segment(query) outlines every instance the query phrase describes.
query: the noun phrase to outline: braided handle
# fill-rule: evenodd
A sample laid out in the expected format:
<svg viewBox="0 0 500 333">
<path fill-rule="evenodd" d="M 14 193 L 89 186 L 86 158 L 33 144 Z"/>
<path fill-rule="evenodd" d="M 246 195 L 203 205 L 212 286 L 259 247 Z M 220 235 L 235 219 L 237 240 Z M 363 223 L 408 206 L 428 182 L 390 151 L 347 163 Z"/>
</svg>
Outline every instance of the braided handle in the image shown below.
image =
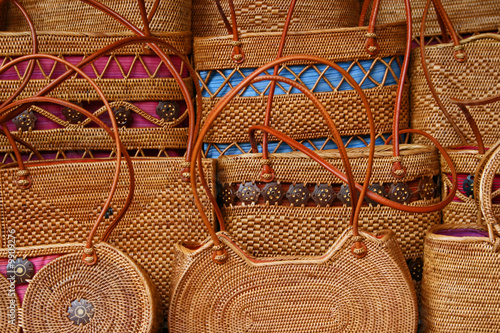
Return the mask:
<svg viewBox="0 0 500 333">
<path fill-rule="evenodd" d="M 495 217 L 492 201 L 492 187 L 495 176 L 500 167 L 500 141 L 495 145 L 495 149 L 491 149 L 484 171 L 481 177 L 479 195 L 479 203 L 484 217 L 487 224 L 490 240 L 494 245 L 498 234 L 500 234 L 500 228 L 496 215 Z"/>
</svg>

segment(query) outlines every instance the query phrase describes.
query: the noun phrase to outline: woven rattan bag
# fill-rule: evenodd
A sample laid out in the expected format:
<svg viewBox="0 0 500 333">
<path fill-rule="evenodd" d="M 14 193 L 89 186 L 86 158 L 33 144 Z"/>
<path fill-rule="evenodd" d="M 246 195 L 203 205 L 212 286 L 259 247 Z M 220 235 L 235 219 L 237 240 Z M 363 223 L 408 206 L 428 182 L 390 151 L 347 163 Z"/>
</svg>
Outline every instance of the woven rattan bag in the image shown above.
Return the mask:
<svg viewBox="0 0 500 333">
<path fill-rule="evenodd" d="M 55 103 L 74 108 L 89 117 L 106 131 L 115 140 L 117 158 L 108 197 L 104 201 L 103 206 L 84 243 L 83 238 L 61 245 L 33 245 L 23 247 L 17 241 L 17 233 L 13 226 L 8 229 L 2 229 L 4 238 L 12 245 L 0 250 L 0 257 L 9 259 L 7 266 L 8 277 L 18 283 L 30 281 L 21 306 L 15 309 L 15 319 L 8 323 L 7 330 L 18 331 L 20 326 L 24 332 L 73 332 L 77 326 L 80 332 L 106 331 L 111 332 L 155 332 L 160 328 L 161 308 L 154 285 L 146 273 L 124 253 L 106 242 L 107 237 L 126 212 L 132 201 L 135 187 L 135 179 L 131 160 L 125 148 L 119 140 L 116 121 L 112 120 L 115 131 L 110 130 L 102 121 L 84 109 L 74 104 L 49 97 L 36 97 L 41 101 Z M 128 191 L 124 204 L 115 221 L 104 230 L 104 239 L 95 243 L 95 237 L 112 201 L 120 179 L 121 161 L 122 153 L 128 169 L 127 185 Z M 44 179 L 20 158 L 14 168 L 10 183 L 20 192 L 28 192 Z M 27 258 L 58 254 L 60 256 L 46 265 L 33 276 L 33 265 Z M 8 112 L 21 113 L 17 106 L 33 102 L 33 98 L 18 100 L 1 108 L 0 115 Z M 44 220 L 43 211 L 39 210 L 21 219 L 24 223 Z M 95 83 L 90 83 L 102 99 L 108 112 L 112 116 L 112 109 Z M 3 131 L 13 145 L 16 155 L 20 155 L 13 138 L 8 131 Z M 90 82 L 90 78 L 77 68 L 66 62 L 64 63 Z M 54 57 L 34 54 L 25 58 L 31 60 L 47 58 L 58 59 Z M 58 192 L 58 188 L 45 183 L 45 191 Z M 71 228 L 58 228 L 60 234 L 72 234 Z M 26 202 L 20 201 L 17 210 L 27 209 Z M 1 194 L 4 200 L 9 199 L 9 194 L 5 192 Z M 1 304 L 5 304 L 5 297 L 13 297 L 6 293 Z M 41 168 L 51 163 L 42 161 Z M 66 178 L 67 183 L 79 178 Z M 92 186 L 80 190 L 93 191 Z M 76 207 L 85 203 L 79 202 Z M 1 311 L 7 312 L 8 308 Z"/>
<path fill-rule="evenodd" d="M 463 221 L 469 221 L 469 223 L 479 223 L 483 222 L 477 218 L 481 216 L 480 212 L 478 179 L 483 170 L 486 161 L 485 154 L 492 149 L 488 150 L 484 147 L 483 141 L 481 133 L 477 130 L 477 126 L 468 109 L 471 106 L 480 106 L 494 103 L 500 99 L 500 95 L 494 97 L 481 100 L 468 100 L 464 101 L 451 99 L 463 112 L 473 131 L 477 141 L 476 147 L 467 147 L 463 149 L 447 149 L 448 154 L 453 161 L 458 175 L 458 188 L 457 195 L 451 203 L 443 209 L 443 223 L 463 223 Z M 451 178 L 450 171 L 443 159 L 441 159 L 442 165 L 441 171 L 442 187 L 442 192 L 445 196 L 451 188 Z M 492 198 L 494 211 L 499 211 L 499 198 Z M 493 186 L 495 191 L 499 186 L 499 178 L 496 176 Z"/>
<path fill-rule="evenodd" d="M 5 64 L 20 56 L 32 52 L 33 44 L 31 35 L 37 35 L 38 52 L 55 55 L 76 65 L 92 78 L 105 93 L 113 108 L 117 120 L 121 128 L 120 132 L 122 141 L 128 149 L 156 149 L 160 151 L 170 149 L 186 149 L 188 134 L 186 124 L 186 99 L 192 100 L 193 88 L 184 59 L 191 51 L 190 37 L 185 41 L 179 38 L 179 33 L 153 31 L 152 35 L 162 40 L 155 46 L 146 46 L 152 40 L 133 40 L 133 35 L 148 36 L 152 28 L 146 24 L 142 31 L 108 8 L 95 9 L 82 1 L 81 5 L 114 18 L 124 29 L 132 32 L 112 32 L 105 30 L 101 33 L 65 31 L 40 31 L 36 21 L 39 11 L 25 10 L 17 1 L 12 1 L 18 8 L 11 7 L 10 14 L 21 13 L 35 18 L 22 20 L 29 23 L 24 32 L 0 31 L 0 44 L 4 46 L 0 52 L 0 64 Z M 114 147 L 111 140 L 87 118 L 72 110 L 50 104 L 39 104 L 35 107 L 28 106 L 28 110 L 12 123 L 8 124 L 10 131 L 17 130 L 16 134 L 40 149 L 52 150 L 56 147 L 70 147 L 74 149 L 101 149 L 110 150 Z M 71 99 L 109 124 L 108 116 L 102 103 L 88 83 L 79 76 L 69 75 L 67 69 L 60 63 L 47 59 L 42 59 L 36 63 L 30 80 L 20 96 L 24 97 L 33 96 L 43 88 L 50 96 L 65 99 Z M 27 70 L 27 63 L 20 63 L 2 74 L 0 78 L 0 100 L 4 101 L 16 91 Z M 183 79 L 187 87 L 185 91 L 177 84 L 178 76 Z M 8 142 L 2 139 L 0 144 L 4 151 L 10 148 Z M 46 16 L 53 17 L 48 8 L 44 8 Z M 50 8 L 53 2 L 39 2 Z M 140 18 L 138 3 L 145 3 L 136 0 L 137 14 Z M 24 1 L 26 7 L 36 2 Z M 69 21 L 67 12 L 63 17 L 65 21 Z M 46 87 L 48 81 L 54 84 Z M 81 1 L 72 1 L 71 5 Z"/>
<path fill-rule="evenodd" d="M 454 24 L 457 33 L 462 34 L 466 34 L 497 30 L 500 28 L 500 3 L 496 0 L 441 0 Z M 402 1 L 398 0 L 388 0 L 381 3 L 378 20 L 382 24 L 406 19 L 405 7 Z M 426 2 L 426 0 L 411 0 L 413 23 L 413 37 L 416 42 L 421 32 L 421 24 Z M 425 36 L 439 36 L 441 33 L 438 17 L 435 13 L 429 13 L 425 31 Z M 369 9 L 371 0 L 365 0 L 363 8 Z"/>
<path fill-rule="evenodd" d="M 500 142 L 486 155 L 485 168 L 480 178 L 479 201 L 486 225 L 470 223 L 465 219 L 460 223 L 437 226 L 429 231 L 425 239 L 424 268 L 422 287 L 421 314 L 425 332 L 498 332 L 500 328 L 500 311 L 498 304 L 500 288 L 498 282 L 500 275 L 499 232 L 497 209 L 493 208 L 492 200 L 498 196 L 498 190 L 494 190 L 493 184 L 495 176 L 500 168 Z"/>
<path fill-rule="evenodd" d="M 254 257 L 228 232 L 223 231 L 216 233 L 206 218 L 194 187 L 194 197 L 211 237 L 203 243 L 184 243 L 177 246 L 176 272 L 172 283 L 169 322 L 170 332 L 236 332 L 256 330 L 270 332 L 329 332 L 333 331 L 354 332 L 362 330 L 370 332 L 416 332 L 417 322 L 417 309 L 415 292 L 408 269 L 392 232 L 386 230 L 374 235 L 358 229 L 358 218 L 362 200 L 368 189 L 374 152 L 374 141 L 372 139 L 366 174 L 360 196 L 353 192 L 352 201 L 356 209 L 351 211 L 351 224 L 333 245 L 319 256 Z M 326 110 L 309 91 L 302 89 L 321 111 L 332 131 L 342 156 L 347 177 L 318 156 L 292 140 L 287 141 L 313 157 L 337 176 L 348 182 L 351 188 L 355 187 L 354 177 L 340 136 Z M 211 127 L 208 121 L 201 130 L 195 146 L 193 156 L 201 151 L 203 137 Z M 224 106 L 221 101 L 209 118 L 216 116 Z M 374 123 L 368 106 L 367 110 L 374 140 Z M 265 126 L 259 127 L 281 137 L 280 133 Z M 193 180 L 196 160 L 192 157 L 191 171 Z M 275 75 L 268 79 L 290 82 Z M 362 95 L 363 102 L 368 105 L 366 97 Z M 220 229 L 224 230 L 224 224 L 222 220 Z M 356 90 L 363 94 L 358 85 Z"/>
<path fill-rule="evenodd" d="M 420 129 L 428 132 L 436 138 L 444 147 L 464 147 L 476 145 L 477 138 L 465 116 L 458 107 L 451 102 L 452 97 L 463 99 L 477 99 L 488 98 L 499 94 L 498 77 L 496 69 L 500 67 L 500 35 L 487 33 L 476 35 L 460 41 L 440 1 L 436 0 L 428 0 L 422 23 L 422 29 L 424 29 L 428 10 L 432 1 L 443 19 L 444 25 L 453 39 L 449 42 L 447 31 L 443 32 L 444 43 L 426 47 L 422 35 L 420 49 L 413 50 L 410 70 L 411 86 L 411 105 L 412 113 L 411 122 L 412 128 Z M 470 113 L 477 125 L 486 147 L 495 143 L 500 137 L 498 114 L 500 102 L 472 107 Z M 417 138 L 414 143 L 424 143 L 425 139 Z"/>
<path fill-rule="evenodd" d="M 217 179 L 222 189 L 219 196 L 227 229 L 239 243 L 253 256 L 307 255 L 319 255 L 332 245 L 347 225 L 350 211 L 349 187 L 344 182 L 325 171 L 300 153 L 278 153 L 268 154 L 264 147 L 262 155 L 256 151 L 246 154 L 219 157 Z M 376 146 L 370 189 L 384 196 L 387 200 L 382 203 L 367 199 L 361 210 L 360 226 L 370 231 L 388 229 L 395 231 L 415 280 L 420 282 L 424 232 L 441 221 L 440 211 L 450 200 L 449 194 L 445 202 L 440 202 L 437 180 L 439 173 L 439 157 L 435 148 L 430 146 L 405 144 Z M 362 182 L 368 155 L 368 148 L 347 150 L 357 182 Z M 336 167 L 342 167 L 339 150 L 329 149 L 317 153 Z M 273 67 L 267 66 L 258 70 L 259 74 Z M 396 120 L 400 109 L 396 109 L 394 115 Z M 343 71 L 346 81 L 351 76 Z M 333 67 L 332 63 L 325 61 L 327 65 Z M 403 89 L 402 81 L 399 90 Z M 400 131 L 396 126 L 395 133 Z"/>
<path fill-rule="evenodd" d="M 240 12 L 239 1 L 234 3 L 234 7 L 228 6 L 233 1 L 220 1 L 224 5 L 222 18 L 228 25 L 226 34 L 219 28 L 199 35 L 194 27 L 194 57 L 195 67 L 202 81 L 203 110 L 202 123 L 204 123 L 213 107 L 231 89 L 257 68 L 279 57 L 294 54 L 313 54 L 332 61 L 348 71 L 364 89 L 375 115 L 377 133 L 389 133 L 392 125 L 392 109 L 395 103 L 405 47 L 405 22 L 376 26 L 376 11 L 372 15 L 369 26 L 355 27 L 356 22 L 338 21 L 325 28 L 325 20 L 314 20 L 314 25 L 307 24 L 311 17 L 302 14 L 305 8 L 323 7 L 324 16 L 343 7 L 344 1 L 328 1 L 313 5 L 309 2 L 291 2 L 287 15 L 282 15 L 280 28 L 264 32 L 246 32 L 245 10 Z M 227 106 L 205 139 L 204 156 L 215 158 L 222 154 L 234 154 L 250 151 L 247 134 L 248 127 L 257 123 L 266 123 L 266 115 L 254 111 L 266 108 L 266 102 L 274 107 L 267 113 L 272 114 L 273 126 L 297 140 L 310 140 L 314 146 L 331 145 L 330 132 L 309 101 L 300 91 L 286 84 L 279 84 L 275 87 L 266 82 L 258 82 L 242 91 Z M 368 135 L 368 122 L 361 103 L 355 98 L 356 93 L 339 72 L 329 66 L 302 60 L 296 60 L 276 67 L 274 73 L 306 85 L 327 108 L 331 116 L 339 122 L 339 130 L 343 136 Z M 407 84 L 399 127 L 407 129 L 409 121 L 409 97 Z M 209 27 L 213 25 L 201 12 L 197 24 Z M 291 151 L 284 145 L 278 145 L 276 151 L 281 152 Z M 193 18 L 197 18 L 195 2 Z M 211 7 L 218 11 L 212 0 Z M 276 138 L 270 137 L 270 141 L 277 142 Z M 356 9 L 356 17 L 360 16 Z"/>
<path fill-rule="evenodd" d="M 86 235 L 93 221 L 101 211 L 109 184 L 105 175 L 110 175 L 114 169 L 114 162 L 108 158 L 97 158 L 87 154 L 84 159 L 70 160 L 65 159 L 52 161 L 46 165 L 38 161 L 29 162 L 31 177 L 41 179 L 27 191 L 19 191 L 13 182 L 16 176 L 15 168 L 0 169 L 0 180 L 2 184 L 2 216 L 0 222 L 3 230 L 15 229 L 18 246 L 61 244 L 77 241 Z M 203 239 L 203 230 L 199 225 L 191 222 L 199 219 L 198 213 L 190 197 L 190 189 L 188 183 L 180 177 L 186 165 L 190 150 L 189 148 L 186 157 L 134 157 L 133 161 L 137 183 L 137 193 L 126 216 L 110 237 L 110 242 L 129 255 L 141 265 L 153 279 L 159 291 L 165 310 L 168 306 L 168 295 L 171 253 L 173 244 L 189 236 L 193 241 Z M 127 178 L 120 178 L 117 191 L 104 223 L 106 225 L 113 223 L 128 193 Z M 215 161 L 204 159 L 202 163 L 210 193 L 215 191 Z M 195 131 L 194 112 L 192 104 L 188 109 L 190 124 L 191 139 L 189 145 L 193 143 Z M 71 235 L 61 235 L 60 228 L 72 229 Z M 207 210 L 210 210 L 210 197 L 203 195 Z M 1 248 L 7 248 L 6 240 L 2 238 Z M 38 220 L 27 217 L 40 215 L 44 217 Z M 47 187 L 59 189 L 57 191 L 47 191 Z M 100 229 L 97 234 L 101 236 L 105 229 Z M 15 61 L 3 67 L 14 66 Z M 88 191 L 81 191 L 81 188 L 92 188 Z M 32 104 L 41 100 L 31 99 Z M 150 42 L 157 43 L 153 37 Z M 26 221 L 20 225 L 19 220 Z"/>
</svg>

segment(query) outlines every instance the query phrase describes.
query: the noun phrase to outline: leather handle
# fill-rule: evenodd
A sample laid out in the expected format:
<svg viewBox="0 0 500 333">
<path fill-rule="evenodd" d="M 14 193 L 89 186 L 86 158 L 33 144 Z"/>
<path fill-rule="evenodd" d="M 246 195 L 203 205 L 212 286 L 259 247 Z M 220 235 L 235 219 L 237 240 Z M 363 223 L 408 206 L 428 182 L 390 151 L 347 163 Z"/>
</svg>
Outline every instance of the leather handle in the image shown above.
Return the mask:
<svg viewBox="0 0 500 333">
<path fill-rule="evenodd" d="M 294 9 L 295 8 L 296 0 L 291 0 L 282 34 L 281 40 L 279 46 L 277 57 L 277 59 L 282 57 L 288 31 Z M 269 126 L 271 117 L 271 113 L 275 91 L 276 85 L 276 81 L 271 81 L 269 89 L 268 101 L 266 107 L 264 125 Z M 270 182 L 274 180 L 275 175 L 270 165 L 264 163 L 263 168 L 261 175 L 261 181 L 266 182 Z M 268 146 L 268 136 L 267 132 L 264 132 L 262 141 L 263 151 L 263 159 L 267 160 L 269 155 Z M 275 66 L 273 74 L 275 76 L 279 74 L 279 66 Z"/>
<path fill-rule="evenodd" d="M 243 63 L 245 59 L 245 55 L 241 48 L 241 43 L 239 40 L 237 21 L 235 8 L 233 0 L 228 0 L 230 11 L 231 16 L 232 24 L 228 20 L 220 2 L 220 0 L 214 0 L 216 4 L 217 9 L 219 12 L 228 32 L 228 34 L 233 35 L 233 50 L 231 56 L 232 60 L 236 63 L 239 64 Z"/>
<path fill-rule="evenodd" d="M 380 5 L 380 0 L 373 0 L 373 4 L 368 25 L 367 40 L 365 46 L 367 53 L 373 56 L 377 55 L 380 50 L 380 46 L 377 40 L 376 31 L 375 33 L 376 26 L 376 22 L 379 11 Z M 364 24 L 368 10 L 372 0 L 364 0 L 359 21 L 359 27 L 364 26 Z"/>
<path fill-rule="evenodd" d="M 313 56 L 301 55 L 295 55 L 277 59 L 256 70 L 245 78 L 241 83 L 226 94 L 215 106 L 205 121 L 204 125 L 201 129 L 195 144 L 191 158 L 191 184 L 195 203 L 200 213 L 200 215 L 214 243 L 215 258 L 222 262 L 224 258 L 223 247 L 220 242 L 204 211 L 204 208 L 200 201 L 194 176 L 195 174 L 195 160 L 197 155 L 201 153 L 201 149 L 203 142 L 203 138 L 209 130 L 212 124 L 217 118 L 228 103 L 245 87 L 259 80 L 264 80 L 259 75 L 276 66 L 290 61 L 303 60 L 317 63 L 321 63 L 331 67 L 343 74 L 347 82 L 353 86 L 360 96 L 369 116 L 370 127 L 372 130 L 370 134 L 371 138 L 370 148 L 374 151 L 375 136 L 374 131 L 375 125 L 371 115 L 369 103 L 363 91 L 352 77 L 343 69 L 335 63 L 328 60 Z M 350 184 L 354 182 L 350 165 L 347 155 L 340 136 L 331 118 L 325 109 L 313 94 L 306 88 L 292 80 L 289 84 L 297 85 L 301 90 L 305 94 L 309 97 L 322 113 L 334 137 L 338 142 L 339 149 L 343 158 L 344 165 Z M 353 190 L 351 193 L 351 201 L 357 203 L 357 193 Z M 274 77 L 273 79 L 279 81 L 286 80 L 281 77 Z M 354 226 L 354 216 L 351 216 L 351 222 Z M 220 221 L 222 225 L 225 222 Z M 360 243 L 355 246 L 359 247 Z"/>
<path fill-rule="evenodd" d="M 140 13 L 144 28 L 144 32 L 147 36 L 151 36 L 151 33 L 149 23 L 150 23 L 148 17 L 147 11 L 146 9 L 144 0 L 138 0 L 138 4 Z"/>
<path fill-rule="evenodd" d="M 0 109 L 0 114 L 7 113 L 10 109 L 12 114 L 20 114 L 20 108 L 14 109 L 16 106 L 33 103 L 44 102 L 53 103 L 72 108 L 88 117 L 106 131 L 114 140 L 117 146 L 117 160 L 115 173 L 109 195 L 100 214 L 99 215 L 87 239 L 82 260 L 88 265 L 94 265 L 97 261 L 97 257 L 93 247 L 93 239 L 103 218 L 110 205 L 118 184 L 120 172 L 122 153 L 129 167 L 130 184 L 129 193 L 126 201 L 118 217 L 120 219 L 131 204 L 135 186 L 133 167 L 128 153 L 119 139 L 119 134 L 118 127 L 111 108 L 103 93 L 94 81 L 80 69 L 67 61 L 51 55 L 34 54 L 17 58 L 0 68 L 0 75 L 8 69 L 22 62 L 29 60 L 48 59 L 62 64 L 71 69 L 85 79 L 95 90 L 104 104 L 109 114 L 115 132 L 110 129 L 98 118 L 86 110 L 72 103 L 52 98 L 38 96 L 15 101 L 1 108 Z M 29 177 L 29 173 L 24 168 L 19 171 L 21 177 Z M 22 159 L 19 164 L 23 165 Z"/>
</svg>

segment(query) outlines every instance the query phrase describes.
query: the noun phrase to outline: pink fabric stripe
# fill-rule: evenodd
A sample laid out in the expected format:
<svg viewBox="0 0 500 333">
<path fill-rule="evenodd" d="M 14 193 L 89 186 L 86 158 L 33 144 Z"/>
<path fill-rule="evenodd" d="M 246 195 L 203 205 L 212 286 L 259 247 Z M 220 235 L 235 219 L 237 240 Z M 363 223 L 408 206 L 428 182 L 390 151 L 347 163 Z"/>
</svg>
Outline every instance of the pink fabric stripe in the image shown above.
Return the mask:
<svg viewBox="0 0 500 333">
<path fill-rule="evenodd" d="M 156 108 L 159 102 L 157 101 L 139 101 L 130 103 L 152 116 L 159 119 L 159 117 L 156 113 Z M 35 130 L 44 130 L 48 129 L 61 128 L 60 125 L 45 117 L 35 112 L 37 119 L 35 126 Z M 132 112 L 132 120 L 131 128 L 145 128 L 158 127 L 134 112 Z M 66 120 L 62 113 L 63 107 L 59 105 L 55 105 L 50 103 L 39 103 L 38 106 L 49 112 L 64 121 Z M 104 105 L 104 103 L 95 101 L 97 102 L 83 102 L 82 105 L 85 109 L 93 113 Z M 100 116 L 100 119 L 109 126 L 111 126 L 111 122 L 107 111 L 104 114 Z M 175 101 L 179 106 L 182 114 L 186 109 L 186 103 L 183 101 Z M 10 121 L 7 125 L 11 131 L 15 131 L 16 129 L 15 125 Z M 88 127 L 98 127 L 93 121 Z M 180 127 L 185 126 L 185 124 L 181 124 Z"/>
<path fill-rule="evenodd" d="M 94 63 L 95 70 L 101 75 L 105 68 L 106 70 L 101 78 L 106 79 L 121 79 L 128 76 L 130 78 L 147 78 L 151 77 L 162 78 L 171 78 L 172 74 L 168 70 L 163 62 L 155 76 L 156 70 L 161 62 L 160 58 L 155 55 L 142 55 L 141 57 L 150 74 L 149 75 L 144 66 L 139 59 L 131 55 L 118 55 L 113 58 L 110 56 L 104 56 L 96 60 Z M 66 67 L 62 63 L 57 63 L 54 67 L 54 61 L 50 59 L 39 59 L 39 66 L 35 66 L 34 72 L 31 79 L 45 79 L 44 73 L 52 79 L 56 78 L 67 71 Z M 23 76 L 30 62 L 25 61 L 10 69 L 0 75 L 0 80 L 20 80 L 19 76 L 15 67 Z M 65 56 L 63 58 L 73 64 L 77 64 L 85 57 L 84 56 Z M 97 78 L 96 73 L 91 65 L 87 65 L 83 70 L 85 74 L 89 75 L 92 78 Z M 182 61 L 179 57 L 171 56 L 170 58 L 177 71 L 180 71 Z M 181 76 L 188 77 L 188 71 L 184 65 Z M 5 58 L 0 58 L 0 64 L 2 64 Z"/>
<path fill-rule="evenodd" d="M 469 175 L 467 174 L 459 174 L 457 175 L 458 181 L 458 191 L 464 195 L 466 195 L 464 190 L 463 189 L 463 184 Z M 492 187 L 492 192 L 496 191 L 496 190 L 500 189 L 500 175 L 497 175 L 494 179 Z M 491 201 L 496 204 L 500 204 L 500 197 L 496 197 Z M 455 197 L 453 201 L 458 202 L 462 202 L 462 200 L 457 197 Z M 448 177 L 451 182 L 452 178 L 451 174 L 447 174 Z"/>
<path fill-rule="evenodd" d="M 48 256 L 44 256 L 32 258 L 27 259 L 32 262 L 35 270 L 35 274 L 39 272 L 41 268 L 42 268 L 49 263 L 61 255 L 52 255 Z M 19 298 L 21 303 L 22 303 L 25 294 L 28 287 L 28 282 L 20 285 L 16 286 L 16 292 Z M 7 269 L 8 259 L 0 259 L 0 274 L 6 277 L 7 275 Z"/>
</svg>

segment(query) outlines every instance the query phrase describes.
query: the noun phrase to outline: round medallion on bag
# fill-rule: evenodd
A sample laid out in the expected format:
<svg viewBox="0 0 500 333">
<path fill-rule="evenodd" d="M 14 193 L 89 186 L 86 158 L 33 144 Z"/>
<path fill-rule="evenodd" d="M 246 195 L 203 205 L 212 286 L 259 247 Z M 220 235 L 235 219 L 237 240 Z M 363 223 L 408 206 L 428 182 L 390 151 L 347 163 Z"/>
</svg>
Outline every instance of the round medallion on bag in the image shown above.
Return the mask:
<svg viewBox="0 0 500 333">
<path fill-rule="evenodd" d="M 282 185 L 276 182 L 272 182 L 265 185 L 261 192 L 263 197 L 266 202 L 272 205 L 276 204 L 276 203 L 280 204 L 285 195 Z"/>
<path fill-rule="evenodd" d="M 178 118 L 180 109 L 179 105 L 176 102 L 172 101 L 160 101 L 156 109 L 156 112 L 159 117 L 166 122 L 170 122 L 175 120 Z"/>
<path fill-rule="evenodd" d="M 408 185 L 404 183 L 398 183 L 396 184 L 392 184 L 390 191 L 389 198 L 393 201 L 400 203 L 408 203 L 411 197 L 411 191 Z"/>
<path fill-rule="evenodd" d="M 420 180 L 419 185 L 419 193 L 421 198 L 424 199 L 432 199 L 434 196 L 436 192 L 437 187 L 431 177 L 425 177 Z"/>
<path fill-rule="evenodd" d="M 34 129 L 36 124 L 37 118 L 33 112 L 29 110 L 26 110 L 12 120 L 12 121 L 15 125 L 17 130 L 27 131 L 30 129 Z"/>
<path fill-rule="evenodd" d="M 383 185 L 379 184 L 373 184 L 369 186 L 368 189 L 369 190 L 383 197 L 386 197 L 386 191 Z M 376 201 L 371 199 L 367 196 L 365 196 L 365 201 L 369 204 L 376 206 L 381 205 Z"/>
<path fill-rule="evenodd" d="M 337 196 L 341 202 L 349 206 L 351 205 L 351 196 L 349 187 L 347 184 L 343 184 Z"/>
<path fill-rule="evenodd" d="M 306 186 L 303 184 L 297 184 L 293 185 L 290 185 L 290 186 L 286 194 L 286 196 L 291 205 L 296 206 L 298 206 L 305 205 L 308 201 L 310 197 L 310 193 Z"/>
<path fill-rule="evenodd" d="M 325 207 L 332 204 L 335 198 L 335 193 L 332 187 L 332 186 L 325 184 L 320 184 L 315 186 L 315 188 L 312 194 L 312 198 L 318 206 L 323 207 Z"/>
<path fill-rule="evenodd" d="M 89 323 L 91 319 L 94 315 L 94 306 L 88 301 L 84 299 L 79 299 L 81 300 L 76 300 L 72 302 L 68 309 L 68 318 L 76 325 L 85 325 Z"/>
<path fill-rule="evenodd" d="M 77 124 L 83 120 L 85 118 L 83 114 L 73 109 L 66 107 L 62 110 L 62 113 L 65 118 L 69 123 L 73 124 Z M 82 107 L 82 103 L 73 103 L 75 104 L 81 107 Z"/>
<path fill-rule="evenodd" d="M 472 175 L 468 175 L 466 179 L 464 180 L 463 185 L 463 190 L 467 197 L 475 198 L 474 197 L 474 178 Z"/>
<path fill-rule="evenodd" d="M 243 184 L 240 184 L 239 188 L 236 194 L 240 200 L 244 202 L 246 204 L 257 203 L 259 199 L 260 194 L 260 190 L 254 183 L 250 182 L 247 182 Z"/>
<path fill-rule="evenodd" d="M 16 284 L 26 283 L 28 279 L 32 279 L 34 275 L 34 265 L 28 260 L 21 258 L 17 258 L 16 260 L 8 264 L 7 265 L 7 279 L 15 279 Z"/>
<path fill-rule="evenodd" d="M 131 125 L 132 121 L 132 119 L 131 110 L 122 106 L 117 108 L 113 108 L 115 118 L 118 126 L 121 127 L 127 127 Z"/>
<path fill-rule="evenodd" d="M 224 184 L 221 190 L 220 194 L 220 198 L 222 202 L 223 205 L 228 206 L 233 204 L 234 203 L 235 195 L 234 191 L 230 185 L 228 184 Z"/>
</svg>

